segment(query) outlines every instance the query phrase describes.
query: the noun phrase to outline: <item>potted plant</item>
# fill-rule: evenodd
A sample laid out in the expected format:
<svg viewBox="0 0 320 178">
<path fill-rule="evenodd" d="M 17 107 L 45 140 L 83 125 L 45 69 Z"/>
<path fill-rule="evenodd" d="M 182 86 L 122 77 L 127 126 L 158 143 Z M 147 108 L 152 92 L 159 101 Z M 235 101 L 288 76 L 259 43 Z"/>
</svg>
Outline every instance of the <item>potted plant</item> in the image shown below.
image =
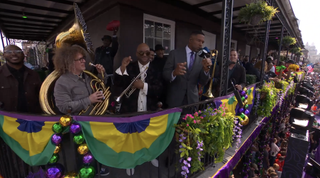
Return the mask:
<svg viewBox="0 0 320 178">
<path fill-rule="evenodd" d="M 271 20 L 274 15 L 278 12 L 277 9 L 272 6 L 270 6 L 264 1 L 262 0 L 258 0 L 260 1 L 249 3 L 251 4 L 247 4 L 246 7 L 241 8 L 238 16 L 239 22 L 241 22 L 245 23 L 249 25 L 254 25 L 254 26 L 266 21 Z"/>
<path fill-rule="evenodd" d="M 283 37 L 282 41 L 282 45 L 287 48 L 289 48 L 289 46 L 296 44 L 296 39 L 290 36 L 287 36 Z"/>
</svg>

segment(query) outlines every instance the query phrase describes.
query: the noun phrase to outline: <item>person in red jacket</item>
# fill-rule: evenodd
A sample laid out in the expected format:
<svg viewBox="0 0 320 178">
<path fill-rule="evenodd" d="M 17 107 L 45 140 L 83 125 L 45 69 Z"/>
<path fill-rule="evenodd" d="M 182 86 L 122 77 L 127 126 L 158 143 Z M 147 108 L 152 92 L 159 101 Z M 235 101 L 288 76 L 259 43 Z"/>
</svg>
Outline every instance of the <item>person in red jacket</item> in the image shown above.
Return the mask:
<svg viewBox="0 0 320 178">
<path fill-rule="evenodd" d="M 279 165 L 279 171 L 281 171 L 282 172 L 284 164 L 284 158 L 286 157 L 282 156 L 278 159 L 277 158 L 275 162 Z"/>
</svg>

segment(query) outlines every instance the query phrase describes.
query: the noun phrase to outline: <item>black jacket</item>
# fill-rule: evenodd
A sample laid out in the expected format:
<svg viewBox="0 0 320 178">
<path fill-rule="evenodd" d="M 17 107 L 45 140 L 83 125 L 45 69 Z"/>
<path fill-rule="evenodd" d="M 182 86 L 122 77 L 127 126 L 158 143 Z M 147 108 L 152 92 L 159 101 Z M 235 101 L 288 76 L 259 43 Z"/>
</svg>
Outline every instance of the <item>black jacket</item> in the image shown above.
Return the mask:
<svg viewBox="0 0 320 178">
<path fill-rule="evenodd" d="M 147 110 L 150 111 L 154 111 L 158 109 L 157 104 L 161 95 L 163 89 L 161 73 L 156 70 L 154 64 L 153 66 L 151 62 L 147 71 L 147 76 L 144 83 L 148 83 L 147 106 Z M 117 91 L 115 91 L 116 96 L 120 96 L 118 95 L 131 83 L 132 79 L 136 77 L 140 72 L 139 66 L 137 61 L 134 61 L 127 66 L 127 72 L 129 76 L 125 75 L 121 76 L 115 73 L 114 80 L 114 85 L 117 89 Z M 137 103 L 139 94 L 139 90 L 137 88 L 134 93 L 128 98 L 125 96 L 122 97 L 122 102 L 121 106 L 120 113 L 130 113 L 137 112 L 138 105 Z"/>
<path fill-rule="evenodd" d="M 96 64 L 100 64 L 104 67 L 107 74 L 111 74 L 114 72 L 113 68 L 114 58 L 118 50 L 118 44 L 117 37 L 114 37 L 112 41 L 112 46 L 110 47 L 101 46 L 96 49 L 95 54 L 95 59 L 94 63 Z"/>
<path fill-rule="evenodd" d="M 229 78 L 228 83 L 228 90 L 232 90 L 232 87 L 230 79 L 234 78 L 233 79 L 235 80 L 235 84 L 239 85 L 243 85 L 241 86 L 244 87 L 246 86 L 246 73 L 245 68 L 239 65 L 240 64 L 235 64 L 233 71 Z M 216 86 L 220 86 L 221 69 L 220 66 L 216 66 L 216 69 L 214 79 L 214 85 Z"/>
</svg>

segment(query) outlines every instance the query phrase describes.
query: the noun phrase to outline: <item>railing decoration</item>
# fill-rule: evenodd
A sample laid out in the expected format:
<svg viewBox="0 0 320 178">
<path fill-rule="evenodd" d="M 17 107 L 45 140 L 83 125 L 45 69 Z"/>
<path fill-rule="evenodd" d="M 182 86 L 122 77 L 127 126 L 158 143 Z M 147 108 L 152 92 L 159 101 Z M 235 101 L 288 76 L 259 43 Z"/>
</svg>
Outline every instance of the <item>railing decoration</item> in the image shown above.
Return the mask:
<svg viewBox="0 0 320 178">
<path fill-rule="evenodd" d="M 72 172 L 65 174 L 65 176 L 71 176 L 75 174 L 85 177 L 94 177 L 95 173 L 95 169 L 92 165 L 93 158 L 104 165 L 117 168 L 132 168 L 145 162 L 150 161 L 156 158 L 167 148 L 171 141 L 175 132 L 173 125 L 177 123 L 180 117 L 181 109 L 176 108 L 149 114 L 124 118 L 79 116 L 67 117 L 65 116 L 61 117 L 29 116 L 9 113 L 0 111 L 0 135 L 5 142 L 23 161 L 32 166 L 48 164 L 49 168 L 46 172 L 46 177 L 61 177 L 64 173 L 64 169 L 62 165 L 58 163 L 59 159 L 58 153 L 61 148 L 62 140 L 64 134 L 70 131 L 73 133 L 73 140 L 79 146 L 74 151 L 81 155 L 84 166 L 78 173 Z"/>
</svg>

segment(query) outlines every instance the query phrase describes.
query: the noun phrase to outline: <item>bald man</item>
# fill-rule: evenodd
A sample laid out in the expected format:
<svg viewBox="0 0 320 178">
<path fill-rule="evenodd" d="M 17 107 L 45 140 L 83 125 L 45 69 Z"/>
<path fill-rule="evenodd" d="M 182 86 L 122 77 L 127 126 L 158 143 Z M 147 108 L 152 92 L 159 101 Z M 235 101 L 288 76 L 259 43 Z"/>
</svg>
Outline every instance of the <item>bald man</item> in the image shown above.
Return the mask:
<svg viewBox="0 0 320 178">
<path fill-rule="evenodd" d="M 129 113 L 149 111 L 154 111 L 158 109 L 157 104 L 161 95 L 163 87 L 162 83 L 161 72 L 155 68 L 155 66 L 150 64 L 150 49 L 148 45 L 144 43 L 138 45 L 136 53 L 136 59 L 134 62 L 131 56 L 123 58 L 122 65 L 116 71 L 114 86 L 117 88 L 118 94 L 127 88 L 132 81 L 135 77 L 142 73 L 141 77 L 133 83 L 133 87 L 136 88 L 134 92 L 128 98 L 125 96 L 122 97 L 120 113 Z M 134 169 L 127 169 L 126 171 L 129 176 L 134 175 Z M 156 167 L 158 167 L 158 161 L 155 159 L 150 162 Z"/>
<path fill-rule="evenodd" d="M 140 78 L 133 83 L 133 87 L 136 89 L 128 99 L 125 95 L 122 99 L 120 113 L 127 113 L 149 111 L 153 111 L 157 110 L 157 104 L 163 88 L 162 83 L 161 73 L 150 63 L 150 49 L 148 45 L 143 43 L 138 45 L 136 53 L 136 60 L 132 63 L 133 59 L 129 56 L 124 58 L 120 67 L 116 70 L 115 81 L 115 85 L 118 89 L 119 93 L 123 91 L 139 73 L 143 72 Z"/>
<path fill-rule="evenodd" d="M 41 81 L 38 73 L 24 66 L 24 54 L 22 50 L 18 47 L 14 45 L 10 45 L 4 48 L 4 57 L 6 61 L 6 64 L 0 67 L 0 109 L 5 111 L 27 113 L 40 113 L 41 111 L 39 100 L 39 92 L 41 85 Z"/>
</svg>

